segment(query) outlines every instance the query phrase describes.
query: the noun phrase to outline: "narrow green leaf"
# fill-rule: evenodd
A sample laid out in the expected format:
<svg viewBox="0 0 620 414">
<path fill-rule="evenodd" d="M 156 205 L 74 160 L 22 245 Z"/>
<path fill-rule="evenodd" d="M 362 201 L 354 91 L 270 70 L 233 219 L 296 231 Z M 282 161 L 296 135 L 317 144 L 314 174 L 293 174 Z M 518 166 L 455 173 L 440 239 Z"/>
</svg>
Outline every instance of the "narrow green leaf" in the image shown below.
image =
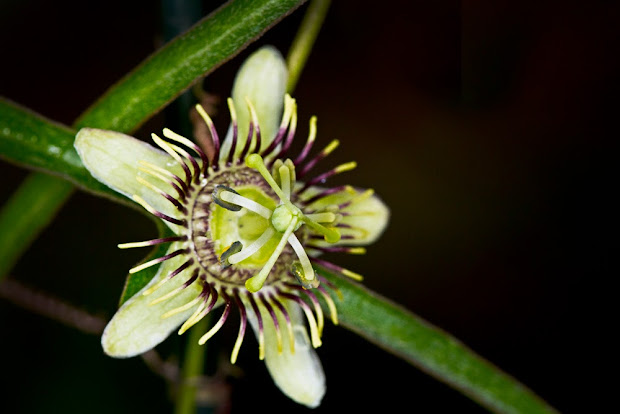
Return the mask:
<svg viewBox="0 0 620 414">
<path fill-rule="evenodd" d="M 85 126 L 115 130 L 121 132 L 131 132 L 202 76 L 208 73 L 236 54 L 242 49 L 301 4 L 304 0 L 236 0 L 226 4 L 204 19 L 191 29 L 168 44 L 145 61 L 109 90 L 88 110 L 77 121 L 78 128 Z"/>
<path fill-rule="evenodd" d="M 0 98 L 0 157 L 10 162 L 33 169 L 57 175 L 77 185 L 82 188 L 127 204 L 124 198 L 93 178 L 83 165 L 73 146 L 75 130 L 47 119 L 6 99 Z M 43 206 L 39 206 L 40 214 L 42 214 Z M 43 191 L 37 188 L 36 192 Z"/>
<path fill-rule="evenodd" d="M 502 413 L 556 413 L 555 409 L 550 406 L 526 387 L 475 353 L 455 338 L 400 306 L 356 283 L 334 276 L 324 270 L 320 273 L 328 275 L 329 280 L 336 285 L 343 295 L 344 299 L 338 303 L 340 324 L 387 351 L 392 353 L 454 388 L 493 412 Z"/>
</svg>

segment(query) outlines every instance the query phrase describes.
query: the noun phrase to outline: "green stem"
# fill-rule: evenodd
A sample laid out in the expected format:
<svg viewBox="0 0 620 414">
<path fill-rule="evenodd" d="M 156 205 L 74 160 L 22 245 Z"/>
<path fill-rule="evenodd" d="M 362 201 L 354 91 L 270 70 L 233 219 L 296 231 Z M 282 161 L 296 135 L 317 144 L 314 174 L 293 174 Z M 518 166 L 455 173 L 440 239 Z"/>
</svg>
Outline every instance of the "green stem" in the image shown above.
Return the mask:
<svg viewBox="0 0 620 414">
<path fill-rule="evenodd" d="M 132 132 L 147 119 L 166 105 L 200 78 L 231 58 L 300 5 L 304 0 L 236 0 L 228 2 L 198 23 L 190 30 L 176 38 L 144 61 L 117 84 L 112 87 L 90 108 L 78 119 L 77 126 L 110 129 L 121 132 Z"/>
<path fill-rule="evenodd" d="M 547 414 L 558 412 L 525 386 L 474 352 L 455 338 L 398 305 L 358 284 L 330 275 L 329 280 L 334 283 L 342 293 L 344 300 L 338 303 L 340 324 L 387 351 L 394 354 L 439 380 L 446 383 L 493 412 L 500 413 L 510 413 Z M 329 273 L 322 269 L 321 274 Z"/>
<path fill-rule="evenodd" d="M 51 221 L 59 209 L 73 192 L 74 187 L 69 182 L 41 173 L 31 173 L 25 180 L 0 211 L 0 236 L 0 280 L 7 275 L 22 254 L 36 237 Z"/>
<path fill-rule="evenodd" d="M 197 411 L 197 389 L 199 385 L 198 379 L 202 376 L 205 356 L 205 345 L 202 346 L 198 344 L 200 338 L 208 328 L 209 324 L 209 317 L 205 317 L 195 326 L 190 330 L 186 345 L 185 354 L 183 362 L 182 375 L 177 392 L 174 414 L 195 414 Z"/>
<path fill-rule="evenodd" d="M 287 88 L 287 92 L 292 93 L 295 88 L 301 73 L 317 37 L 330 5 L 331 0 L 313 0 L 309 5 L 295 38 L 288 53 L 287 59 L 287 65 L 289 73 Z"/>
</svg>

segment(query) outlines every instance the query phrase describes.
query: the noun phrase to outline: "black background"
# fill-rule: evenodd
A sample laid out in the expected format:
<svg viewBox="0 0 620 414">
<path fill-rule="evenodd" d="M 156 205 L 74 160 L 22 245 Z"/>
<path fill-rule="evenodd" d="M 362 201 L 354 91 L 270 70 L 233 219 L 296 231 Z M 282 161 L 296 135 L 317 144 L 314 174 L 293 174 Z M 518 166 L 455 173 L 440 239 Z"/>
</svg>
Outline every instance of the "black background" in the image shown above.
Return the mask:
<svg viewBox="0 0 620 414">
<path fill-rule="evenodd" d="M 294 95 L 298 99 L 301 137 L 312 114 L 319 116 L 319 141 L 342 140 L 330 163 L 357 160 L 360 168 L 335 181 L 374 188 L 393 211 L 389 228 L 366 256 L 334 258 L 336 262 L 366 275 L 365 285 L 397 302 L 450 333 L 531 388 L 562 412 L 594 412 L 604 406 L 605 382 L 599 371 L 612 363 L 607 348 L 617 322 L 606 322 L 613 299 L 612 246 L 617 247 L 612 215 L 617 152 L 611 146 L 617 140 L 618 8 L 614 2 L 589 2 L 579 7 L 542 2 L 364 2 L 335 0 Z M 0 94 L 53 119 L 69 125 L 91 102 L 162 43 L 158 2 L 100 1 L 4 1 L 0 9 Z M 0 300 L 2 378 L 1 411 L 33 413 L 87 413 L 172 412 L 171 389 L 138 359 L 114 360 L 102 355 L 98 337 L 86 335 Z M 14 269 L 12 277 L 107 319 L 113 315 L 127 269 L 140 259 L 141 251 L 118 251 L 116 243 L 155 237 L 153 223 L 138 212 L 77 192 Z M 319 412 L 340 409 L 365 412 L 371 407 L 408 412 L 486 412 L 459 393 L 346 330 L 328 325 L 319 352 L 327 375 L 328 391 Z M 280 394 L 257 356 L 255 339 L 248 334 L 237 365 L 244 375 L 233 380 L 232 411 L 307 412 Z M 301 8 L 205 80 L 205 89 L 225 99 L 242 60 L 259 46 L 270 42 L 285 54 L 306 7 Z M 26 170 L 1 163 L 0 200 L 5 201 L 26 175 Z M 237 327 L 235 321 L 211 345 L 227 358 Z M 135 133 L 142 138 L 168 124 L 160 113 Z M 163 355 L 176 354 L 184 340 L 174 337 L 161 346 Z M 225 110 L 216 121 L 222 130 L 227 125 Z"/>
</svg>

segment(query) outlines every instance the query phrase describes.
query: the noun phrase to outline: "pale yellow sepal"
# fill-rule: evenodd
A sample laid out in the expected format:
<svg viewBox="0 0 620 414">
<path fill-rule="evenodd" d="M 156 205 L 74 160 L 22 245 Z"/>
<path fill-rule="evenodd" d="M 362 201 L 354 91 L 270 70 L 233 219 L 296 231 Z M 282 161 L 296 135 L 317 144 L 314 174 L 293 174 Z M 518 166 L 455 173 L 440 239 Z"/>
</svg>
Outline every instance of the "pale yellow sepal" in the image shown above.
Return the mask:
<svg viewBox="0 0 620 414">
<path fill-rule="evenodd" d="M 186 259 L 182 255 L 163 262 L 156 276 L 139 292 L 122 305 L 105 328 L 101 341 L 105 353 L 113 357 L 122 358 L 136 356 L 151 349 L 163 341 L 185 321 L 197 308 L 197 304 L 182 312 L 177 313 L 167 318 L 161 318 L 164 314 L 191 301 L 199 294 L 201 289 L 198 283 L 194 283 L 172 298 L 160 303 L 152 304 L 157 299 L 183 284 L 191 275 L 189 270 L 183 271 L 154 292 L 148 295 L 142 295 L 145 290 L 157 283 L 181 265 Z M 168 253 L 175 251 L 180 247 L 179 243 L 174 243 L 170 248 Z"/>
<path fill-rule="evenodd" d="M 265 149 L 273 140 L 278 130 L 282 115 L 285 91 L 288 75 L 285 60 L 277 49 L 271 46 L 265 46 L 248 57 L 239 70 L 236 76 L 232 92 L 232 97 L 237 115 L 238 127 L 238 139 L 235 154 L 240 155 L 248 137 L 248 126 L 251 119 L 250 113 L 246 99 L 250 101 L 256 112 L 261 132 L 261 149 Z M 226 159 L 231 147 L 232 128 L 228 132 L 222 147 L 220 160 Z"/>
<path fill-rule="evenodd" d="M 326 390 L 325 377 L 323 369 L 315 350 L 312 346 L 306 327 L 306 320 L 299 306 L 288 301 L 283 302 L 289 314 L 293 328 L 294 348 L 294 353 L 291 352 L 288 327 L 284 318 L 277 311 L 281 335 L 282 347 L 279 353 L 278 338 L 271 315 L 263 309 L 261 313 L 263 321 L 265 341 L 265 363 L 275 383 L 283 393 L 296 402 L 314 408 L 319 406 Z M 254 331 L 258 335 L 258 324 L 254 313 L 249 309 L 248 318 Z"/>
<path fill-rule="evenodd" d="M 140 182 L 137 177 L 147 181 L 162 190 L 176 197 L 176 192 L 170 185 L 140 169 L 147 163 L 167 170 L 177 175 L 183 179 L 185 176 L 180 166 L 172 157 L 149 144 L 118 132 L 89 128 L 83 128 L 77 133 L 74 145 L 84 165 L 95 178 L 116 191 L 132 199 L 136 194 L 156 210 L 173 217 L 177 214 L 175 207 L 167 200 L 148 186 Z M 173 231 L 177 231 L 177 225 L 165 222 Z"/>
</svg>

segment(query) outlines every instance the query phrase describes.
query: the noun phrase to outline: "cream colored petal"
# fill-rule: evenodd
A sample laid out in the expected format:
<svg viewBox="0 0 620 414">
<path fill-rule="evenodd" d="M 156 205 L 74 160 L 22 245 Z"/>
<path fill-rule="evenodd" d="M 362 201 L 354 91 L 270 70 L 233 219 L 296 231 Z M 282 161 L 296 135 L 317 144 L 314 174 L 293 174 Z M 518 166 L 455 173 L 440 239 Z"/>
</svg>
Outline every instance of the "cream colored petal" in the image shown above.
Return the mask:
<svg viewBox="0 0 620 414">
<path fill-rule="evenodd" d="M 288 73 L 284 59 L 278 50 L 271 46 L 265 46 L 248 57 L 239 70 L 235 79 L 232 95 L 238 121 L 238 138 L 235 153 L 237 157 L 242 151 L 248 136 L 248 126 L 251 119 L 248 107 L 245 98 L 249 99 L 256 110 L 261 132 L 261 149 L 265 149 L 273 140 L 278 130 L 281 120 Z M 222 146 L 221 159 L 226 159 L 231 148 L 232 128 L 228 132 Z"/>
<path fill-rule="evenodd" d="M 148 295 L 143 295 L 144 291 L 161 280 L 184 263 L 187 258 L 182 255 L 163 262 L 158 272 L 148 285 L 122 305 L 105 328 L 101 341 L 105 353 L 113 357 L 122 358 L 136 356 L 151 349 L 163 341 L 191 315 L 198 305 L 193 306 L 187 310 L 162 320 L 162 315 L 191 301 L 200 293 L 201 287 L 196 283 L 191 285 L 172 298 L 157 304 L 150 305 L 153 301 L 183 284 L 191 275 L 190 271 L 186 270 L 177 275 L 158 289 Z M 180 243 L 174 243 L 170 248 L 168 253 L 175 251 L 180 247 Z"/>
<path fill-rule="evenodd" d="M 310 209 L 317 209 L 324 208 L 330 205 L 338 205 L 359 198 L 350 205 L 342 210 L 350 215 L 343 216 L 342 223 L 351 227 L 349 228 L 341 228 L 341 236 L 352 235 L 354 239 L 343 239 L 339 242 L 331 245 L 364 245 L 371 244 L 379 238 L 385 229 L 389 220 L 390 213 L 389 209 L 386 205 L 377 195 L 373 195 L 366 197 L 361 196 L 367 190 L 359 189 L 355 189 L 353 193 L 342 192 L 327 196 L 314 203 L 309 206 Z M 304 199 L 308 199 L 325 188 L 311 187 L 304 194 Z M 327 246 L 331 244 L 325 242 L 321 242 L 318 244 Z"/>
<path fill-rule="evenodd" d="M 265 338 L 265 362 L 273 380 L 283 393 L 296 402 L 314 408 L 319 406 L 326 390 L 325 377 L 321 363 L 310 341 L 306 327 L 306 320 L 299 306 L 289 301 L 282 301 L 290 316 L 294 332 L 295 352 L 291 354 L 287 323 L 280 313 L 276 310 L 283 341 L 282 353 L 278 353 L 277 338 L 273 321 L 268 312 L 261 308 Z M 258 336 L 258 324 L 255 316 L 250 307 L 248 313 L 248 318 L 254 331 Z"/>
<path fill-rule="evenodd" d="M 140 177 L 175 197 L 178 195 L 169 183 L 156 178 L 139 169 L 141 160 L 166 169 L 184 179 L 183 172 L 179 164 L 167 154 L 146 143 L 124 134 L 112 131 L 89 128 L 83 128 L 77 133 L 74 145 L 85 166 L 95 178 L 116 191 L 130 198 L 137 194 L 156 210 L 173 217 L 178 217 L 178 210 L 167 200 L 159 194 L 138 181 L 136 177 Z M 177 225 L 165 222 L 173 231 L 177 231 Z"/>
</svg>

